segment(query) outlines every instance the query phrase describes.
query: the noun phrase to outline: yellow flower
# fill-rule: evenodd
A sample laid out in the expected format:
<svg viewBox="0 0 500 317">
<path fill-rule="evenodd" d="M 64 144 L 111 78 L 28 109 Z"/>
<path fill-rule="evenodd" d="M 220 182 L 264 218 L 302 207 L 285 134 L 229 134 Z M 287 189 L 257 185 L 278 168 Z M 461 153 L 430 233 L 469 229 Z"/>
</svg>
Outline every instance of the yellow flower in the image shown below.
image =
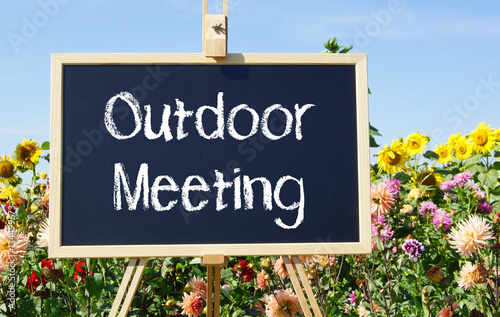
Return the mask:
<svg viewBox="0 0 500 317">
<path fill-rule="evenodd" d="M 408 136 L 406 140 L 405 145 L 407 151 L 410 156 L 414 156 L 418 154 L 422 154 L 423 152 L 423 148 L 427 147 L 426 144 L 428 143 L 429 139 L 426 135 L 415 132 Z"/>
<path fill-rule="evenodd" d="M 16 169 L 17 163 L 8 156 L 5 153 L 0 159 L 0 182 L 5 184 L 6 180 L 10 183 L 14 183 L 18 180 L 18 176 L 16 174 Z"/>
<path fill-rule="evenodd" d="M 496 142 L 500 142 L 500 128 L 498 128 L 494 131 L 494 135 Z"/>
<path fill-rule="evenodd" d="M 447 143 L 450 145 L 452 149 L 455 149 L 457 144 L 457 141 L 460 137 L 461 139 L 461 134 L 459 133 L 451 135 L 450 136 Z"/>
<path fill-rule="evenodd" d="M 452 148 L 450 145 L 446 144 L 442 144 L 438 146 L 437 145 L 435 151 L 439 156 L 439 163 L 440 161 L 443 165 L 450 161 L 452 157 Z"/>
<path fill-rule="evenodd" d="M 404 146 L 401 142 L 393 140 L 390 149 L 386 143 L 383 150 L 378 153 L 378 164 L 380 168 L 390 174 L 394 174 L 403 169 L 404 165 L 407 160 L 407 155 Z"/>
<path fill-rule="evenodd" d="M 24 139 L 21 144 L 18 144 L 16 149 L 17 161 L 24 166 L 30 169 L 34 169 L 34 165 L 36 165 L 39 161 L 41 153 L 41 148 L 37 142 L 32 140 L 26 141 L 28 140 Z"/>
<path fill-rule="evenodd" d="M 492 125 L 485 126 L 485 122 L 479 124 L 475 131 L 471 132 L 469 136 L 471 140 L 473 150 L 478 153 L 486 154 L 492 150 L 496 142 L 496 137 L 491 126 Z"/>
<path fill-rule="evenodd" d="M 417 200 L 421 198 L 422 196 L 422 191 L 418 188 L 412 188 L 408 195 L 408 199 L 411 200 Z"/>
<path fill-rule="evenodd" d="M 21 203 L 22 201 L 18 191 L 11 185 L 5 186 L 7 185 L 3 185 L 0 189 L 0 201 L 4 201 L 9 200 L 13 203 Z"/>
<path fill-rule="evenodd" d="M 472 147 L 471 145 L 465 137 L 461 137 L 456 141 L 455 152 L 455 156 L 462 161 L 467 159 L 471 157 L 472 153 Z"/>
</svg>

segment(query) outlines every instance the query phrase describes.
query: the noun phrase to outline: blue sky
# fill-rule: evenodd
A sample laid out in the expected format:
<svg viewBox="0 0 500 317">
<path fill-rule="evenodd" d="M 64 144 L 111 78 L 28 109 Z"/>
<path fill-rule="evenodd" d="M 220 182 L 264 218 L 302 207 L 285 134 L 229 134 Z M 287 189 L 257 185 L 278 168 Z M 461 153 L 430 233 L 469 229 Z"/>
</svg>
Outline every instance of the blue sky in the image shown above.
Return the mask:
<svg viewBox="0 0 500 317">
<path fill-rule="evenodd" d="M 327 39 L 337 37 L 342 45 L 354 45 L 352 52 L 368 54 L 368 81 L 372 94 L 369 101 L 370 121 L 384 136 L 376 140 L 382 144 L 417 131 L 431 136 L 431 147 L 446 141 L 450 134 L 459 132 L 466 134 L 474 130 L 478 123 L 485 121 L 495 128 L 500 126 L 500 3 L 496 1 L 473 2 L 469 1 L 366 1 L 229 0 L 229 35 L 228 52 L 233 53 L 320 53 Z M 25 138 L 35 139 L 41 142 L 49 140 L 50 110 L 50 53 L 162 52 L 198 53 L 202 51 L 201 29 L 202 17 L 200 0 L 151 0 L 147 1 L 113 0 L 42 0 L 37 1 L 1 1 L 0 6 L 0 132 L 0 155 L 12 153 L 16 145 Z M 222 1 L 209 1 L 209 13 L 220 13 L 217 8 Z"/>
</svg>

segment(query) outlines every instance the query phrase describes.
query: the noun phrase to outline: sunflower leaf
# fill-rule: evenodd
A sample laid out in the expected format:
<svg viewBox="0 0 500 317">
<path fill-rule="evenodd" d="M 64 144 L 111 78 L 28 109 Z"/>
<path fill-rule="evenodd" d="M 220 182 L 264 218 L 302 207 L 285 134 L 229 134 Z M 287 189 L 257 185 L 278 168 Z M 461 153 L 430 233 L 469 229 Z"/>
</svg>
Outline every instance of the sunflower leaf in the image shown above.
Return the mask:
<svg viewBox="0 0 500 317">
<path fill-rule="evenodd" d="M 406 183 L 407 181 L 411 179 L 411 173 L 399 172 L 393 177 L 398 180 L 402 183 Z"/>
<path fill-rule="evenodd" d="M 466 170 L 471 166 L 480 162 L 483 157 L 481 154 L 477 154 L 468 159 L 464 162 L 465 168 Z"/>
<path fill-rule="evenodd" d="M 439 160 L 440 156 L 436 153 L 433 151 L 429 150 L 427 151 L 422 155 L 426 158 L 432 160 Z"/>
<path fill-rule="evenodd" d="M 378 129 L 377 129 L 370 124 L 369 125 L 369 131 L 370 135 L 379 136 L 383 136 L 379 133 Z"/>
<path fill-rule="evenodd" d="M 50 148 L 50 142 L 46 141 L 44 142 L 43 142 L 41 146 L 41 150 L 49 150 Z"/>
<path fill-rule="evenodd" d="M 496 185 L 498 181 L 498 171 L 493 169 L 485 173 L 480 173 L 478 176 L 478 180 L 484 185 L 485 185 L 490 188 L 494 188 Z"/>
<path fill-rule="evenodd" d="M 373 136 L 371 134 L 370 137 L 370 147 L 375 148 L 379 147 L 380 145 L 376 143 L 376 142 Z"/>
</svg>

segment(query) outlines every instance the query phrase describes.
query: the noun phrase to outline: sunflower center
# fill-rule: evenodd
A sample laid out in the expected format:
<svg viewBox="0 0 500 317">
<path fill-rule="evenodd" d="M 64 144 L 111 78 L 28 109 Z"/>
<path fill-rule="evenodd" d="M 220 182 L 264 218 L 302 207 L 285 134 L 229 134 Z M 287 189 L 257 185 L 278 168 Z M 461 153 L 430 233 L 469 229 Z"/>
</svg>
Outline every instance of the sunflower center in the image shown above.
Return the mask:
<svg viewBox="0 0 500 317">
<path fill-rule="evenodd" d="M 484 131 L 479 131 L 475 134 L 474 138 L 474 142 L 477 144 L 482 146 L 487 143 L 488 139 L 488 136 L 486 132 Z"/>
<path fill-rule="evenodd" d="M 419 177 L 420 179 L 421 184 L 424 185 L 428 186 L 432 186 L 436 184 L 436 180 L 435 176 L 431 173 L 427 173 L 423 174 Z"/>
<path fill-rule="evenodd" d="M 7 162 L 0 162 L 0 177 L 5 178 L 9 178 L 13 176 L 14 174 L 14 166 L 11 162 L 5 161 Z"/>
<path fill-rule="evenodd" d="M 388 154 L 387 158 L 387 162 L 391 165 L 395 165 L 400 161 L 401 157 L 401 155 L 396 152 L 392 151 L 391 150 Z"/>
<path fill-rule="evenodd" d="M 410 146 L 412 149 L 416 149 L 420 147 L 420 143 L 417 141 L 413 140 L 409 142 Z"/>
</svg>

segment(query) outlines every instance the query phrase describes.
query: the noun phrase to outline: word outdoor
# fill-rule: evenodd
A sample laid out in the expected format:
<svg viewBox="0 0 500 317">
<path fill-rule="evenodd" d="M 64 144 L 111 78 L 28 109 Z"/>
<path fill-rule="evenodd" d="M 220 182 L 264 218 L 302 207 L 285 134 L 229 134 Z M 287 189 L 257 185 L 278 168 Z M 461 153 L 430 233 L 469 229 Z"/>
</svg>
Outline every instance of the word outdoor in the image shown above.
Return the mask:
<svg viewBox="0 0 500 317">
<path fill-rule="evenodd" d="M 315 106 L 314 104 L 294 105 L 295 117 L 290 111 L 279 104 L 272 105 L 265 109 L 260 117 L 256 110 L 245 104 L 241 104 L 231 109 L 226 120 L 224 109 L 223 92 L 219 92 L 217 96 L 217 106 L 201 106 L 195 111 L 185 110 L 183 101 L 175 99 L 177 108 L 172 116 L 177 117 L 176 140 L 183 140 L 190 134 L 183 128 L 187 118 L 194 116 L 194 124 L 199 136 L 208 140 L 219 139 L 225 140 L 225 127 L 231 137 L 238 140 L 244 140 L 256 134 L 260 128 L 263 135 L 270 140 L 278 140 L 291 133 L 295 121 L 294 133 L 297 140 L 302 140 L 302 117 L 307 110 Z M 149 168 L 147 163 L 141 163 L 137 176 L 135 188 L 132 194 L 130 182 L 123 163 L 118 162 L 114 164 L 114 189 L 113 194 L 114 210 L 122 210 L 122 188 L 129 210 L 136 210 L 142 191 L 144 210 L 149 209 L 150 203 L 156 211 L 169 211 L 178 203 L 178 199 L 167 201 L 162 204 L 159 200 L 159 191 L 180 192 L 181 205 L 187 211 L 201 211 L 208 203 L 208 199 L 199 201 L 197 205 L 193 205 L 189 198 L 190 192 L 210 192 L 211 188 L 202 176 L 196 175 L 187 176 L 181 188 L 170 175 L 161 175 L 156 177 L 151 188 L 149 184 Z M 234 211 L 242 208 L 246 210 L 253 209 L 254 196 L 252 185 L 256 182 L 261 182 L 263 190 L 263 206 L 265 210 L 273 210 L 273 198 L 276 205 L 283 210 L 297 210 L 297 216 L 294 224 L 290 225 L 285 224 L 279 217 L 274 220 L 277 225 L 284 229 L 296 229 L 304 220 L 305 199 L 304 180 L 287 175 L 283 176 L 277 181 L 273 192 L 271 183 L 266 177 L 257 177 L 252 179 L 247 175 L 237 175 L 233 181 L 224 181 L 223 173 L 214 168 L 216 180 L 212 186 L 216 191 L 216 211 L 220 211 L 228 207 L 223 198 L 224 191 L 233 188 Z M 141 111 L 139 103 L 130 92 L 122 92 L 109 99 L 106 105 L 104 115 L 105 125 L 109 133 L 117 140 L 124 140 L 132 138 L 140 132 L 144 126 L 144 136 L 149 140 L 158 139 L 163 135 L 166 143 L 174 138 L 171 131 L 170 124 L 172 113 L 170 105 L 164 104 L 161 126 L 158 132 L 152 131 L 151 122 L 151 105 L 144 105 L 145 120 Z M 118 99 L 124 101 L 131 109 L 134 117 L 135 127 L 131 133 L 125 134 L 118 130 L 113 118 L 113 112 L 114 106 Z M 280 195 L 282 188 L 286 182 L 295 182 L 299 187 L 299 199 L 289 205 L 285 205 L 281 200 Z M 270 116 L 273 111 L 281 111 L 286 117 L 284 130 L 280 135 L 276 135 L 269 129 L 268 122 Z M 244 134 L 235 127 L 235 119 L 239 112 L 243 110 L 251 114 L 252 120 L 250 132 Z M 203 124 L 203 116 L 205 111 L 211 111 L 216 117 L 216 130 L 207 132 Z M 234 171 L 235 175 L 241 171 L 238 167 Z"/>
</svg>

